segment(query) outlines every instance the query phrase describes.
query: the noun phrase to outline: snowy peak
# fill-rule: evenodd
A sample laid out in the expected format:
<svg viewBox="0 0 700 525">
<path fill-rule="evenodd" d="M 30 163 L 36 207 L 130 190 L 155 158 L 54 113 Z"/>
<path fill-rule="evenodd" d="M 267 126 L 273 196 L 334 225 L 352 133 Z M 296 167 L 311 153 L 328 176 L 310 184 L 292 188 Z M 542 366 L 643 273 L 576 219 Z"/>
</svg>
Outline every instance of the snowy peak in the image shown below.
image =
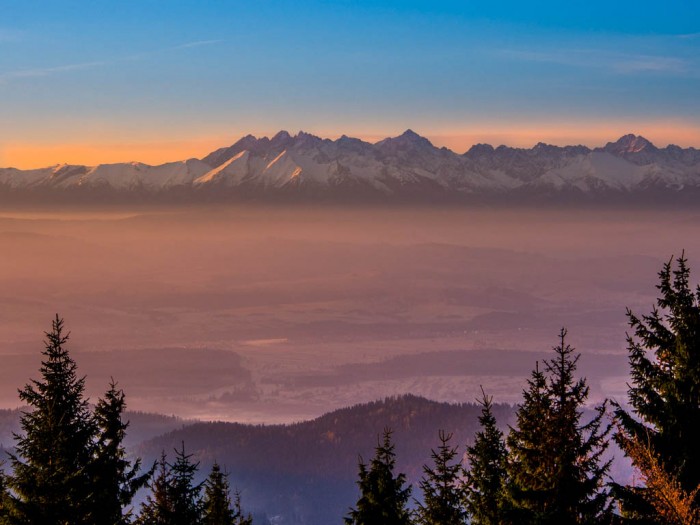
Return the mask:
<svg viewBox="0 0 700 525">
<path fill-rule="evenodd" d="M 375 144 L 375 146 L 383 150 L 391 151 L 396 150 L 421 149 L 436 149 L 428 139 L 419 135 L 409 128 L 402 134 L 396 137 L 383 139 Z"/>
<path fill-rule="evenodd" d="M 386 138 L 374 144 L 344 135 L 334 141 L 301 131 L 294 135 L 282 130 L 270 138 L 247 135 L 231 145 L 214 151 L 201 160 L 193 159 L 154 166 L 136 162 L 90 166 L 60 165 L 34 170 L 0 169 L 0 199 L 12 199 L 21 194 L 53 199 L 59 197 L 86 199 L 140 199 L 219 200 L 312 199 L 354 201 L 375 200 L 493 202 L 511 202 L 568 198 L 593 200 L 620 199 L 642 199 L 646 202 L 700 202 L 700 150 L 670 145 L 660 150 L 643 137 L 631 134 L 593 150 L 585 146 L 557 146 L 541 142 L 528 149 L 477 144 L 463 154 L 436 147 L 426 138 L 409 129 L 399 136 Z"/>
<path fill-rule="evenodd" d="M 645 151 L 657 151 L 657 148 L 649 141 L 646 138 L 632 134 L 628 134 L 623 136 L 615 142 L 610 142 L 602 149 L 617 156 L 624 156 L 628 154 L 633 154 Z"/>
</svg>

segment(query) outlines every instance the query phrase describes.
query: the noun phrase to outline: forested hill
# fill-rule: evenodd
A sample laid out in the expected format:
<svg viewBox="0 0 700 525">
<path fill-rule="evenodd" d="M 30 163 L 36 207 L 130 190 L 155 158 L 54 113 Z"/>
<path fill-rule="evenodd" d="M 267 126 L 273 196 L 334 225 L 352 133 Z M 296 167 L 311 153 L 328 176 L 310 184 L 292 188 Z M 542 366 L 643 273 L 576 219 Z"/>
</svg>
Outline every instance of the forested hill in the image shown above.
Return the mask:
<svg viewBox="0 0 700 525">
<path fill-rule="evenodd" d="M 253 511 L 264 511 L 278 523 L 302 523 L 310 525 L 337 523 L 357 497 L 356 481 L 359 455 L 367 461 L 372 458 L 378 437 L 387 426 L 394 430 L 398 467 L 414 484 L 421 477 L 423 464 L 430 462 L 431 448 L 438 448 L 438 429 L 454 433 L 453 442 L 463 454 L 465 443 L 470 442 L 478 428 L 479 405 L 438 403 L 411 394 L 337 410 L 313 420 L 290 425 L 263 426 L 216 422 L 191 424 L 148 441 L 138 448 L 138 453 L 148 461 L 155 460 L 163 450 L 170 453 L 184 442 L 187 451 L 201 461 L 200 472 L 207 472 L 214 459 L 231 472 L 231 482 L 242 490 L 246 507 Z M 512 422 L 514 410 L 510 405 L 494 405 L 494 413 L 503 427 Z"/>
<path fill-rule="evenodd" d="M 181 428 L 192 421 L 172 416 L 136 411 L 127 411 L 124 415 L 124 420 L 129 421 L 129 426 L 124 441 L 125 445 L 130 448 L 138 447 L 143 442 L 176 429 Z M 12 448 L 15 442 L 12 434 L 20 432 L 20 417 L 22 412 L 29 409 L 18 408 L 16 409 L 0 409 L 0 449 L 8 450 Z"/>
</svg>

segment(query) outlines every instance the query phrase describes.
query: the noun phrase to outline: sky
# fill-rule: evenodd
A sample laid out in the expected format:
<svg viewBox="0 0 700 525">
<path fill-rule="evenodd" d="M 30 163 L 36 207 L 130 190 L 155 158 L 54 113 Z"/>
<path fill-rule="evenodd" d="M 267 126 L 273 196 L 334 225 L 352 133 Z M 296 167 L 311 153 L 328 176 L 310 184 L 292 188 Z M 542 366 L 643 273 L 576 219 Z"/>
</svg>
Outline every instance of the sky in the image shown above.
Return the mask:
<svg viewBox="0 0 700 525">
<path fill-rule="evenodd" d="M 294 132 L 301 130 L 331 138 L 345 134 L 375 141 L 410 128 L 439 144 L 461 152 L 478 142 L 528 147 L 537 143 L 602 145 L 628 132 L 644 135 L 658 145 L 700 146 L 700 1 L 579 2 L 463 1 L 335 1 L 313 2 L 260 0 L 234 1 L 123 0 L 119 1 L 0 0 L 0 165 L 27 168 L 63 163 L 91 164 L 134 160 L 151 163 L 202 156 L 247 134 L 270 135 L 282 129 Z"/>
</svg>

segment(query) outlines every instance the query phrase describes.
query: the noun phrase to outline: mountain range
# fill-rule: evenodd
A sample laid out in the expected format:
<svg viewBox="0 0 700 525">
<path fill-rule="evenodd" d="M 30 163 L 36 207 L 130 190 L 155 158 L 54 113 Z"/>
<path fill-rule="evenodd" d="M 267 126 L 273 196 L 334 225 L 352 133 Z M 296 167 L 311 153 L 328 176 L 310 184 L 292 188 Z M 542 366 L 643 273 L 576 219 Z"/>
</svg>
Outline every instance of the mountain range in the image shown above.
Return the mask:
<svg viewBox="0 0 700 525">
<path fill-rule="evenodd" d="M 434 146 L 428 139 L 408 130 L 399 136 L 371 143 L 344 135 L 336 140 L 325 139 L 303 132 L 294 135 L 281 131 L 271 138 L 247 135 L 231 146 L 219 149 L 200 159 L 191 159 L 154 166 L 136 162 L 88 166 L 67 164 L 32 170 L 0 168 L 0 199 L 53 199 L 149 201 L 322 200 L 358 201 L 459 202 L 489 201 L 604 200 L 619 200 L 694 203 L 700 192 L 700 150 L 672 145 L 660 149 L 643 137 L 630 134 L 596 149 L 583 146 L 556 146 L 540 143 L 529 149 L 477 144 L 462 154 Z"/>
</svg>

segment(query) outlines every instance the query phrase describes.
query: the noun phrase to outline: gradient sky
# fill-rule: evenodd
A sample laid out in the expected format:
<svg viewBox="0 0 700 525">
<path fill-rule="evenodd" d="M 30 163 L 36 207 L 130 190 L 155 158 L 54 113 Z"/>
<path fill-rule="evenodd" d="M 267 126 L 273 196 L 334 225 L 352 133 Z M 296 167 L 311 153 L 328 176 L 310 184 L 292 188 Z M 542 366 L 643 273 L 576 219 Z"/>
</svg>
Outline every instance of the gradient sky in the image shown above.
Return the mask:
<svg viewBox="0 0 700 525">
<path fill-rule="evenodd" d="M 460 152 L 477 142 L 530 146 L 541 140 L 556 144 L 579 143 L 598 146 L 627 132 L 641 133 L 662 147 L 668 143 L 700 146 L 700 1 L 624 2 L 420 1 L 182 1 L 172 0 L 104 1 L 0 0 L 0 166 L 35 167 L 65 162 L 90 163 L 135 160 L 154 163 L 207 154 L 211 149 L 231 143 L 244 134 L 271 134 L 280 129 L 303 130 L 332 138 L 344 133 L 372 140 L 411 129 Z"/>
</svg>

